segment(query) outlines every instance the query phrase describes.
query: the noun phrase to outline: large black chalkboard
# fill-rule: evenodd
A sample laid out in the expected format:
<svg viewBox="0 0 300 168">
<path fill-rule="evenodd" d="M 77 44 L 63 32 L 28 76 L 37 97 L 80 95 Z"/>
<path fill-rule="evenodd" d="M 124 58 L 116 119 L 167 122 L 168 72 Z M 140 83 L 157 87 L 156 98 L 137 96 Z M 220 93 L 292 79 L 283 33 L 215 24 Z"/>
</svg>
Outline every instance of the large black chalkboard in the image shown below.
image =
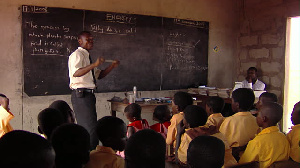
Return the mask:
<svg viewBox="0 0 300 168">
<path fill-rule="evenodd" d="M 130 14 L 69 9 L 31 6 L 23 6 L 22 7 L 23 58 L 24 66 L 24 92 L 30 96 L 69 94 L 68 57 L 78 46 L 77 39 L 77 35 L 80 31 L 85 30 L 91 31 L 94 37 L 94 48 L 90 52 L 93 60 L 102 55 L 105 59 L 119 59 L 121 62 L 120 66 L 112 71 L 109 75 L 97 82 L 99 92 L 125 91 L 132 90 L 132 86 L 137 86 L 138 90 L 154 90 L 181 89 L 193 86 L 207 83 L 208 31 L 208 22 L 186 20 Z M 108 66 L 110 63 L 105 63 L 98 68 L 102 69 Z"/>
</svg>

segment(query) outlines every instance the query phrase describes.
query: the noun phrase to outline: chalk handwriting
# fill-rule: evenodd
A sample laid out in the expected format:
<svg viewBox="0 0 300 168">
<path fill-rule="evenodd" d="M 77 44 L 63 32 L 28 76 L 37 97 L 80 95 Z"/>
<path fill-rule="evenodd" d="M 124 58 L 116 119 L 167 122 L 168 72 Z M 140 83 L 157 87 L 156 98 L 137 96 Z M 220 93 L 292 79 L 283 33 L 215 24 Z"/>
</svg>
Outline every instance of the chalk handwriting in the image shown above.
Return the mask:
<svg viewBox="0 0 300 168">
<path fill-rule="evenodd" d="M 22 8 L 22 11 L 26 13 L 48 13 L 48 7 L 44 7 L 32 6 L 28 6 L 24 5 Z"/>
<path fill-rule="evenodd" d="M 178 32 L 170 32 L 169 36 L 172 38 L 173 37 L 174 38 L 185 37 L 186 35 L 186 34 Z"/>
<path fill-rule="evenodd" d="M 208 22 L 198 21 L 187 20 L 179 19 L 174 19 L 174 23 L 177 24 L 182 25 L 195 27 L 200 28 L 208 28 L 207 24 L 206 23 Z"/>
<path fill-rule="evenodd" d="M 26 36 L 28 37 L 29 43 L 30 48 L 32 52 L 30 53 L 32 56 L 37 55 L 46 55 L 67 56 L 71 53 L 73 49 L 67 47 L 64 42 L 65 40 L 72 41 L 77 41 L 77 37 L 78 36 L 69 34 L 70 30 L 69 26 L 65 26 L 39 25 L 37 24 L 32 21 L 27 21 L 26 20 L 25 25 L 29 27 L 30 29 Z"/>
<path fill-rule="evenodd" d="M 91 31 L 97 33 L 103 34 L 118 35 L 128 35 L 132 34 L 131 35 L 136 33 L 137 31 L 138 30 L 134 27 L 125 28 L 121 28 L 112 26 L 103 26 L 95 24 L 91 24 L 93 25 L 90 25 Z"/>
<path fill-rule="evenodd" d="M 128 24 L 136 24 L 136 20 L 137 20 L 135 17 L 129 16 L 122 14 L 117 14 L 109 13 L 107 14 L 106 15 L 106 21 L 110 22 L 114 22 Z"/>
<path fill-rule="evenodd" d="M 36 29 L 38 28 L 38 25 L 33 23 L 32 21 L 25 21 L 26 26 L 29 26 L 29 28 Z"/>
</svg>

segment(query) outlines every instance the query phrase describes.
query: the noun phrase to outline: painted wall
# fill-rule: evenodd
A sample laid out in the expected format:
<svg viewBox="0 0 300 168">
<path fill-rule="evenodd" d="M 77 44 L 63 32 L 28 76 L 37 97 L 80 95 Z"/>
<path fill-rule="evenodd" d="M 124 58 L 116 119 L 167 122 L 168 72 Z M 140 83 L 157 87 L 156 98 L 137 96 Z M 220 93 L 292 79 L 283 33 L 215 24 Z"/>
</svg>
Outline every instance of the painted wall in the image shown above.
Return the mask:
<svg viewBox="0 0 300 168">
<path fill-rule="evenodd" d="M 1 52 L 0 57 L 2 68 L 0 75 L 0 92 L 6 94 L 10 99 L 10 104 L 11 110 L 16 118 L 12 120 L 12 124 L 15 129 L 23 129 L 36 132 L 37 122 L 36 118 L 38 113 L 49 105 L 52 101 L 60 99 L 64 100 L 70 103 L 70 95 L 56 96 L 30 97 L 23 93 L 22 57 L 21 30 L 21 12 L 19 8 L 22 5 L 30 5 L 68 8 L 115 12 L 148 15 L 204 21 L 210 22 L 209 43 L 209 62 L 208 82 L 210 86 L 225 87 L 232 87 L 233 80 L 236 68 L 235 67 L 236 43 L 238 27 L 238 21 L 237 0 L 229 0 L 225 1 L 213 0 L 154 0 L 150 1 L 132 0 L 123 1 L 119 0 L 67 0 L 63 1 L 59 0 L 50 0 L 46 1 L 36 0 L 24 0 L 20 1 L 8 0 L 0 0 L 0 18 L 1 22 L 0 31 L 1 36 L 0 47 Z M 105 115 L 109 115 L 110 111 L 110 105 L 106 100 L 115 96 L 124 97 L 124 93 L 100 93 L 96 95 L 97 97 L 97 108 L 98 118 Z M 142 92 L 142 97 L 149 97 L 172 96 L 175 91 Z M 215 46 L 219 46 L 219 51 L 214 53 L 213 49 Z M 149 116 L 143 116 L 150 120 L 153 117 Z M 150 121 L 150 125 L 154 122 Z M 121 114 L 118 115 L 123 118 Z"/>
</svg>

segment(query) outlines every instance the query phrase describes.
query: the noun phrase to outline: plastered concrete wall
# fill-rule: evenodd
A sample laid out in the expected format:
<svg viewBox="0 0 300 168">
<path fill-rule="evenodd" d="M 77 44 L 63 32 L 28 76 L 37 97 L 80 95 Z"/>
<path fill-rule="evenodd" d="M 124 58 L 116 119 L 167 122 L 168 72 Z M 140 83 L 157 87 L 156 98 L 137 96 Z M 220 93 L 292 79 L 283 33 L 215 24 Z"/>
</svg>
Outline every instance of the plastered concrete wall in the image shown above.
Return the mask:
<svg viewBox="0 0 300 168">
<path fill-rule="evenodd" d="M 283 92 L 284 88 L 285 66 L 285 51 L 286 27 L 287 17 L 300 16 L 300 7 L 299 0 L 238 0 L 239 18 L 238 52 L 236 72 L 237 80 L 241 81 L 245 78 L 246 72 L 249 67 L 254 66 L 258 68 L 260 78 L 267 86 L 267 90 L 274 93 L 279 97 L 279 101 L 282 103 Z"/>
<path fill-rule="evenodd" d="M 23 84 L 21 30 L 21 12 L 19 8 L 22 5 L 29 5 L 70 8 L 103 11 L 159 16 L 175 18 L 187 19 L 210 22 L 209 41 L 209 57 L 208 62 L 209 66 L 208 79 L 209 86 L 226 87 L 232 87 L 235 69 L 234 63 L 236 52 L 236 38 L 238 27 L 237 0 L 228 0 L 224 1 L 214 0 L 155 0 L 148 1 L 134 0 L 49 0 L 45 1 L 37 0 L 0 0 L 0 18 L 1 22 L 0 31 L 1 35 L 0 48 L 1 52 L 0 57 L 2 67 L 0 75 L 0 92 L 6 94 L 10 99 L 10 104 L 11 110 L 16 118 L 12 120 L 12 124 L 15 129 L 22 129 L 36 132 L 37 123 L 36 119 L 38 112 L 47 107 L 52 101 L 60 99 L 64 100 L 70 103 L 70 95 L 56 96 L 28 97 L 23 91 Z M 124 97 L 124 93 L 99 93 L 97 96 L 97 105 L 98 117 L 108 115 L 110 111 L 110 107 L 106 100 L 114 96 Z M 165 91 L 161 92 L 143 92 L 141 96 L 149 97 L 172 96 L 175 91 Z M 212 51 L 215 46 L 219 48 L 218 52 Z M 144 116 L 150 120 L 153 116 Z"/>
</svg>

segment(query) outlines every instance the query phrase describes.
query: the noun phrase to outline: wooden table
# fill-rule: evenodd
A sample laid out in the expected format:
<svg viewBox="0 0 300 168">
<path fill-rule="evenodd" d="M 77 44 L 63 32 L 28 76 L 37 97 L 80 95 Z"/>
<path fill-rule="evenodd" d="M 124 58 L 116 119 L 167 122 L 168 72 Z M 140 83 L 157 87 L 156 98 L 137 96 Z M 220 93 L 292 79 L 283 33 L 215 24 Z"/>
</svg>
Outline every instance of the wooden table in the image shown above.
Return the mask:
<svg viewBox="0 0 300 168">
<path fill-rule="evenodd" d="M 142 113 L 153 113 L 155 108 L 159 105 L 168 105 L 171 109 L 171 103 L 158 103 L 152 104 L 144 102 L 135 102 L 140 105 L 142 109 Z M 121 102 L 117 102 L 109 100 L 107 101 L 111 103 L 111 114 L 112 116 L 116 116 L 116 112 L 118 111 L 119 112 L 124 112 L 124 109 L 130 104 L 128 104 Z"/>
</svg>

